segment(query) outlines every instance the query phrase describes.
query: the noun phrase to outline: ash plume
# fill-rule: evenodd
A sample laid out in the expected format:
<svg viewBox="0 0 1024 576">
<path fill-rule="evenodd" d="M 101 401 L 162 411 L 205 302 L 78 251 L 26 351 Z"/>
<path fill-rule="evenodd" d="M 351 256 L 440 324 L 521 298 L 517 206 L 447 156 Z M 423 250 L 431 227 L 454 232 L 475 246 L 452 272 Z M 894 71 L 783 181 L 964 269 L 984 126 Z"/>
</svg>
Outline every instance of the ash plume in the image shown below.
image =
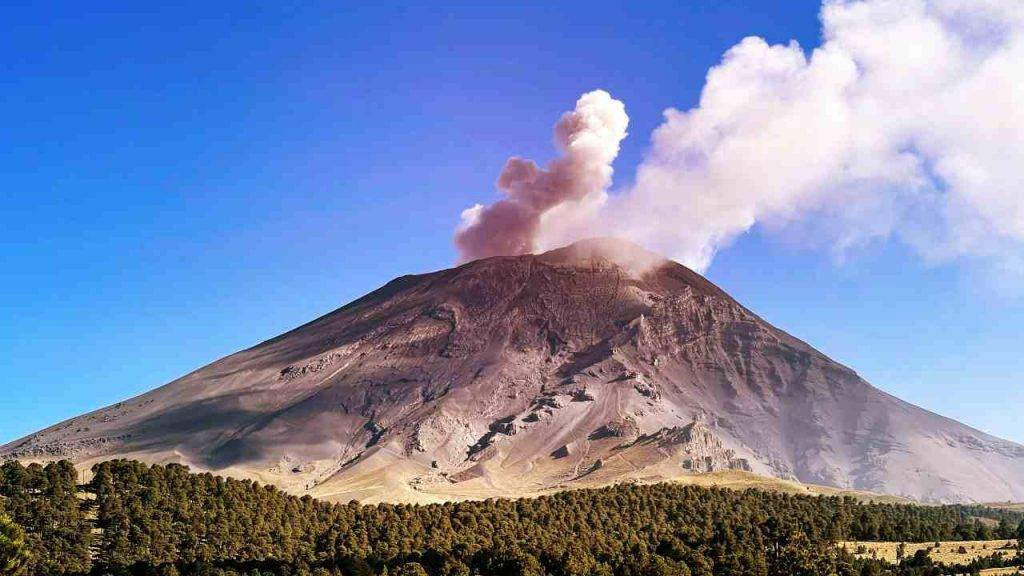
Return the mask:
<svg viewBox="0 0 1024 576">
<path fill-rule="evenodd" d="M 565 178 L 546 177 L 541 187 L 544 202 L 534 205 L 532 193 L 509 192 L 509 199 L 466 215 L 473 224 L 459 233 L 463 258 L 544 249 L 601 231 L 633 240 L 699 270 L 706 270 L 717 252 L 753 228 L 828 249 L 837 257 L 877 242 L 893 239 L 908 245 L 927 262 L 963 261 L 989 263 L 989 268 L 1024 276 L 1024 193 L 1021 186 L 1024 151 L 1024 4 L 1017 0 L 827 0 L 821 10 L 823 44 L 808 52 L 794 42 L 773 45 L 758 37 L 748 37 L 729 50 L 707 76 L 698 105 L 688 110 L 667 109 L 631 186 L 604 194 L 606 184 L 577 185 L 575 171 L 560 172 Z M 505 171 L 515 174 L 519 161 L 512 161 Z"/>
<path fill-rule="evenodd" d="M 455 240 L 463 261 L 498 255 L 514 255 L 533 252 L 544 214 L 555 206 L 582 201 L 594 195 L 603 195 L 610 184 L 613 170 L 611 164 L 619 152 L 619 143 L 625 138 L 628 121 L 624 106 L 604 91 L 598 90 L 580 96 L 573 111 L 564 113 L 554 128 L 554 142 L 561 155 L 545 168 L 541 168 L 531 160 L 515 157 L 509 159 L 501 173 L 497 185 L 506 197 L 488 207 L 478 205 L 463 212 L 462 224 L 457 232 Z"/>
</svg>

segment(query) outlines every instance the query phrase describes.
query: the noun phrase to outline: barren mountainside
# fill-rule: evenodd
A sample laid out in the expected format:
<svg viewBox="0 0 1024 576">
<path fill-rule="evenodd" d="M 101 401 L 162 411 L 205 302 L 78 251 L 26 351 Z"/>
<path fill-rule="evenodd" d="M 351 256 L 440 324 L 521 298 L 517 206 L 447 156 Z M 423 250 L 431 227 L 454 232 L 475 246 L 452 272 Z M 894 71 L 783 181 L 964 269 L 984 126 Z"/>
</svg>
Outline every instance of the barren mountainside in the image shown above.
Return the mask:
<svg viewBox="0 0 1024 576">
<path fill-rule="evenodd" d="M 427 501 L 436 499 L 529 494 L 559 488 L 623 480 L 656 480 L 706 472 L 741 470 L 809 483 L 892 494 L 930 501 L 1024 501 L 1024 448 L 888 396 L 801 341 L 766 323 L 695 272 L 620 240 L 588 240 L 540 255 L 489 258 L 435 273 L 401 277 L 362 298 L 293 331 L 213 363 L 149 393 L 57 425 L 0 448 L 0 457 L 28 459 L 70 458 L 81 465 L 115 456 L 187 464 L 195 468 L 270 481 L 291 491 L 332 499 Z"/>
</svg>

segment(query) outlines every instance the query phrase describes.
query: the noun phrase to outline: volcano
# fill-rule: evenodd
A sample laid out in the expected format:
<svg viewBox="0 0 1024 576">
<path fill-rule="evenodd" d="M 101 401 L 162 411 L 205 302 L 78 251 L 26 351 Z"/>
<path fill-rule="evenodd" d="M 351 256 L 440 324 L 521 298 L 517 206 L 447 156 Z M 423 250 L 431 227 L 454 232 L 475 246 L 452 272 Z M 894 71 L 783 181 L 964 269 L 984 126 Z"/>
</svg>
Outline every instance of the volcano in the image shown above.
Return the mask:
<svg viewBox="0 0 1024 576">
<path fill-rule="evenodd" d="M 340 501 L 428 501 L 472 497 L 511 496 L 617 481 L 666 480 L 732 471 L 938 502 L 1024 500 L 1024 446 L 994 437 L 902 401 L 871 386 L 852 371 L 758 317 L 698 273 L 625 241 L 595 238 L 542 254 L 480 259 L 452 269 L 403 277 L 302 327 L 222 359 L 141 396 L 58 424 L 0 448 L 0 457 L 28 460 L 70 459 L 82 466 L 116 457 L 159 463 L 177 462 L 202 470 L 271 482 L 289 491 Z"/>
</svg>

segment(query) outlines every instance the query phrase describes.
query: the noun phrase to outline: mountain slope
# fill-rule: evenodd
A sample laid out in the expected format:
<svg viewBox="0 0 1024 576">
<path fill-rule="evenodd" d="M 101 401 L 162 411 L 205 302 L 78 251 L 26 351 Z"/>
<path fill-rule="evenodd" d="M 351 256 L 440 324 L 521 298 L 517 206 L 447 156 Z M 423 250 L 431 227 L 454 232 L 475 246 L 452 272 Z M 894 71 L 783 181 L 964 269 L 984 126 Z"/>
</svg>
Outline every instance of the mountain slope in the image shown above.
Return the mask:
<svg viewBox="0 0 1024 576">
<path fill-rule="evenodd" d="M 708 471 L 743 470 L 805 482 L 938 501 L 1003 501 L 1024 499 L 1024 448 L 905 403 L 870 386 L 853 372 L 754 315 L 700 275 L 623 241 L 591 240 L 540 255 L 491 258 L 435 273 L 402 277 L 336 311 L 281 336 L 225 358 L 142 396 L 71 420 L 0 448 L 0 456 L 23 458 L 69 457 L 80 464 L 121 455 L 156 462 L 182 462 L 197 468 L 268 480 L 291 490 L 334 499 L 397 500 L 527 494 L 565 486 L 629 479 L 651 480 Z"/>
</svg>

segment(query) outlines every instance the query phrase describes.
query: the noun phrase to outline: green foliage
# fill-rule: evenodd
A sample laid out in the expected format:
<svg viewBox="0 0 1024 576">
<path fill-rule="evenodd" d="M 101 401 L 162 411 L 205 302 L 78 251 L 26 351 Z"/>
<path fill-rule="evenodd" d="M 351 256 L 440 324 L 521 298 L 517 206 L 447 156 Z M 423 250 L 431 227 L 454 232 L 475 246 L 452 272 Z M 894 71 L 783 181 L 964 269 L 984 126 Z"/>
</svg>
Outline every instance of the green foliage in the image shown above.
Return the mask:
<svg viewBox="0 0 1024 576">
<path fill-rule="evenodd" d="M 691 573 L 686 564 L 680 561 L 668 559 L 659 555 L 655 554 L 648 559 L 644 568 L 644 573 L 650 576 L 691 576 Z"/>
<path fill-rule="evenodd" d="M 482 573 L 494 576 L 544 576 L 544 570 L 537 558 L 531 554 L 523 551 L 516 546 L 510 546 L 495 550 L 482 551 L 478 555 L 476 563 Z"/>
<path fill-rule="evenodd" d="M 5 515 L 0 514 L 0 575 L 7 576 L 14 576 L 19 575 L 28 562 L 30 557 L 23 530 Z"/>
<path fill-rule="evenodd" d="M 395 576 L 429 576 L 423 566 L 415 562 L 409 562 L 399 566 L 397 570 L 394 573 Z"/>
<path fill-rule="evenodd" d="M 76 484 L 77 472 L 69 462 L 63 461 L 42 466 L 34 463 L 26 467 L 16 462 L 8 462 L 0 466 L 0 493 L 4 498 L 4 506 L 8 515 L 25 530 L 27 548 L 33 560 L 26 571 L 33 576 L 70 573 L 75 574 L 88 572 L 90 564 L 91 527 L 86 518 L 83 502 L 79 500 Z"/>
<path fill-rule="evenodd" d="M 472 576 L 762 576 L 879 573 L 900 569 L 917 576 L 939 569 L 916 557 L 905 560 L 898 568 L 855 558 L 835 549 L 836 539 L 921 541 L 972 538 L 989 527 L 976 519 L 990 518 L 1012 527 L 1023 521 L 1020 514 L 972 506 L 923 506 L 864 504 L 850 498 L 801 496 L 673 485 L 624 485 L 595 490 L 573 491 L 532 499 L 453 503 L 426 506 L 330 504 L 307 497 L 298 498 L 256 483 L 193 473 L 181 465 L 151 466 L 129 461 L 111 461 L 95 465 L 92 483 L 76 488 L 74 470 L 68 463 L 24 467 L 13 462 L 0 466 L 0 491 L 13 518 L 24 527 L 33 558 L 28 567 L 31 575 L 110 574 L 120 576 L 264 576 Z"/>
</svg>

